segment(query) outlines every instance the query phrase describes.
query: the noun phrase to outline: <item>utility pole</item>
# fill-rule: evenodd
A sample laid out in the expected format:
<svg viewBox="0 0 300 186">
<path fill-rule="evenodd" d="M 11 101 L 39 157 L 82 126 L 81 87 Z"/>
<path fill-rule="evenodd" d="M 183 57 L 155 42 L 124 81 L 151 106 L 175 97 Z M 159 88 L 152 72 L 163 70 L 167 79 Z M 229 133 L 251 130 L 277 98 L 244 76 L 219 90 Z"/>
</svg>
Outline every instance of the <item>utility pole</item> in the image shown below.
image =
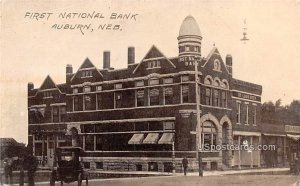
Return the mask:
<svg viewBox="0 0 300 186">
<path fill-rule="evenodd" d="M 201 135 L 202 131 L 200 117 L 201 112 L 200 109 L 200 98 L 201 100 L 200 91 L 200 85 L 199 87 L 200 81 L 200 75 L 198 69 L 198 59 L 200 63 L 201 57 L 196 57 L 194 61 L 195 71 L 195 81 L 196 105 L 196 123 L 197 121 L 196 130 L 196 147 L 197 155 L 199 170 L 199 176 L 203 176 L 202 156 L 201 151 L 201 144 L 202 146 Z"/>
</svg>

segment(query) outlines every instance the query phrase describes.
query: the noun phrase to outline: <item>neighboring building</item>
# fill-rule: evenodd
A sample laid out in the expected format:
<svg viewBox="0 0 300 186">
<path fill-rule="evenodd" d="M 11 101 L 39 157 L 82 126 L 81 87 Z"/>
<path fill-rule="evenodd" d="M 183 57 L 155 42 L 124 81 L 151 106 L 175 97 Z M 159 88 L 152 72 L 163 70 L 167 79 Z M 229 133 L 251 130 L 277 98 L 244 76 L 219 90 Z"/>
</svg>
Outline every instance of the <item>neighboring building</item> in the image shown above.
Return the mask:
<svg viewBox="0 0 300 186">
<path fill-rule="evenodd" d="M 66 71 L 66 82 L 62 84 L 57 84 L 48 76 L 39 88 L 34 89 L 32 82 L 28 84 L 29 142 L 35 154 L 48 165 L 52 166 L 54 149 L 57 146 L 74 145 L 83 147 L 86 152 L 84 158 L 85 166 L 92 169 L 115 170 L 171 171 L 174 162 L 177 171 L 182 170 L 181 161 L 183 157 L 188 156 L 190 169 L 197 169 L 196 148 L 196 101 L 195 60 L 199 61 L 198 66 L 199 73 L 201 121 L 201 137 L 202 145 L 240 144 L 244 142 L 256 145 L 261 144 L 261 86 L 233 78 L 233 63 L 231 55 L 227 55 L 224 60 L 215 46 L 205 58 L 201 53 L 202 36 L 198 25 L 193 17 L 188 16 L 184 20 L 180 28 L 178 39 L 179 56 L 170 58 L 166 57 L 156 46 L 152 46 L 145 56 L 139 63 L 135 63 L 134 48 L 128 47 L 128 67 L 124 69 L 114 69 L 110 67 L 110 55 L 108 51 L 104 52 L 103 68 L 99 69 L 87 58 L 80 67 L 77 72 L 73 73 L 72 66 L 67 64 Z M 238 166 L 260 167 L 260 151 L 231 150 L 223 151 L 212 149 L 202 153 L 204 169 L 217 169 Z"/>
</svg>

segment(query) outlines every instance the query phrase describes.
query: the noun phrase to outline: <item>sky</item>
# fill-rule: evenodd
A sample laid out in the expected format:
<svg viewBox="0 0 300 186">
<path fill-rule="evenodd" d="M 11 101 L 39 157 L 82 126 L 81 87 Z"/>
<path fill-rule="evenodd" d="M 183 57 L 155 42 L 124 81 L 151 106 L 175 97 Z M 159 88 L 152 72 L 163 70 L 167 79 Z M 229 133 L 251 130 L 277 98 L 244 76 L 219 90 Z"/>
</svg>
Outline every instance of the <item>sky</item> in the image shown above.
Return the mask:
<svg viewBox="0 0 300 186">
<path fill-rule="evenodd" d="M 111 66 L 117 69 L 127 67 L 127 46 L 135 46 L 136 62 L 139 63 L 153 44 L 168 57 L 174 57 L 178 55 L 177 38 L 180 26 L 186 16 L 191 15 L 196 19 L 202 34 L 202 56 L 206 57 L 214 45 L 219 49 L 223 60 L 227 54 L 233 55 L 233 77 L 239 79 L 262 85 L 263 89 L 262 102 L 282 99 L 282 104 L 288 104 L 295 99 L 300 100 L 300 0 L 250 0 L 236 1 L 198 0 L 174 1 L 169 0 L 161 1 L 150 0 L 78 1 L 56 0 L 39 2 L 33 1 L 1 0 L 1 27 L 0 106 L 0 137 L 12 137 L 20 142 L 27 143 L 27 83 L 33 81 L 35 88 L 39 88 L 48 73 L 57 84 L 65 82 L 65 68 L 67 64 L 72 64 L 75 73 L 87 56 L 97 68 L 102 68 L 102 52 L 108 49 L 111 53 Z M 93 13 L 94 11 L 105 18 L 72 18 L 68 19 L 59 17 L 59 13 Z M 84 30 L 56 29 L 55 24 L 90 25 L 89 29 Z M 245 45 L 241 40 L 245 19 L 249 41 Z M 119 25 L 116 30 L 99 30 L 99 25 L 103 26 L 108 24 Z M 115 13 L 123 19 L 111 19 L 111 15 Z M 124 19 L 123 14 L 130 14 L 132 19 Z M 39 13 L 38 19 L 32 17 L 33 13 Z"/>
</svg>

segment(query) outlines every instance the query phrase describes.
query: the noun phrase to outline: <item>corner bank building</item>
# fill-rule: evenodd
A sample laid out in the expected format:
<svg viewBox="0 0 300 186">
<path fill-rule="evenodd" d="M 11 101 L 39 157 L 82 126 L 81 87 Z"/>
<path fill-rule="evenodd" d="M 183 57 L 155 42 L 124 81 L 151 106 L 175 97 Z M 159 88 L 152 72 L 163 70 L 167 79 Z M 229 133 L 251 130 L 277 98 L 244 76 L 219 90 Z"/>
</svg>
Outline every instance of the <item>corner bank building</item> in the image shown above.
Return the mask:
<svg viewBox="0 0 300 186">
<path fill-rule="evenodd" d="M 170 172 L 175 165 L 176 171 L 182 171 L 181 160 L 186 156 L 189 160 L 189 170 L 195 170 L 199 167 L 196 156 L 198 140 L 205 146 L 228 144 L 241 144 L 243 140 L 250 144 L 257 145 L 261 143 L 260 123 L 261 119 L 261 100 L 262 86 L 233 78 L 233 64 L 232 55 L 227 55 L 224 59 L 220 54 L 217 48 L 213 47 L 206 57 L 201 53 L 202 41 L 202 36 L 196 20 L 190 15 L 184 19 L 179 31 L 178 42 L 179 53 L 177 57 L 167 57 L 156 46 L 152 46 L 140 62 L 135 64 L 135 51 L 133 47 L 128 47 L 128 67 L 124 69 L 114 69 L 110 67 L 110 51 L 105 51 L 103 55 L 103 68 L 98 68 L 87 58 L 76 72 L 73 72 L 72 65 L 66 65 L 66 83 L 56 85 L 49 75 L 40 87 L 35 89 L 32 83 L 28 84 L 29 143 L 34 153 L 39 159 L 42 166 L 52 166 L 55 147 L 72 145 L 82 147 L 85 151 L 83 161 L 86 168 L 101 170 L 141 171 L 153 171 Z M 233 150 L 219 150 L 211 148 L 202 153 L 204 169 L 209 170 L 244 166 L 249 167 L 260 167 L 260 151 Z M 201 130 L 197 130 L 197 97 L 199 98 L 200 116 L 200 126 Z M 197 64 L 197 74 L 194 65 Z"/>
</svg>

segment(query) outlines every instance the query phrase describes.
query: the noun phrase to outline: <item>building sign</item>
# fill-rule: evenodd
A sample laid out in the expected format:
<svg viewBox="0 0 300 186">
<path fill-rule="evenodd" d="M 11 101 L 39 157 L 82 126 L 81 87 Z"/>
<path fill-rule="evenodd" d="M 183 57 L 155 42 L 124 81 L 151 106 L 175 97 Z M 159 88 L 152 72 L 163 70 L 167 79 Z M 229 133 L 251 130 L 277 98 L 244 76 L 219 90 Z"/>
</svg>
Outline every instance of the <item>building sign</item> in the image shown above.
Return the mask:
<svg viewBox="0 0 300 186">
<path fill-rule="evenodd" d="M 179 62 L 183 62 L 185 65 L 186 66 L 194 66 L 195 62 L 195 60 L 197 60 L 198 59 L 199 61 L 198 57 L 194 56 L 183 56 L 179 58 Z"/>
<path fill-rule="evenodd" d="M 300 126 L 286 125 L 285 126 L 285 132 L 294 133 L 300 133 Z"/>
<path fill-rule="evenodd" d="M 234 91 L 232 92 L 234 97 L 245 99 L 252 101 L 256 101 L 260 102 L 261 101 L 261 97 L 259 96 L 252 95 L 244 93 Z"/>
</svg>

